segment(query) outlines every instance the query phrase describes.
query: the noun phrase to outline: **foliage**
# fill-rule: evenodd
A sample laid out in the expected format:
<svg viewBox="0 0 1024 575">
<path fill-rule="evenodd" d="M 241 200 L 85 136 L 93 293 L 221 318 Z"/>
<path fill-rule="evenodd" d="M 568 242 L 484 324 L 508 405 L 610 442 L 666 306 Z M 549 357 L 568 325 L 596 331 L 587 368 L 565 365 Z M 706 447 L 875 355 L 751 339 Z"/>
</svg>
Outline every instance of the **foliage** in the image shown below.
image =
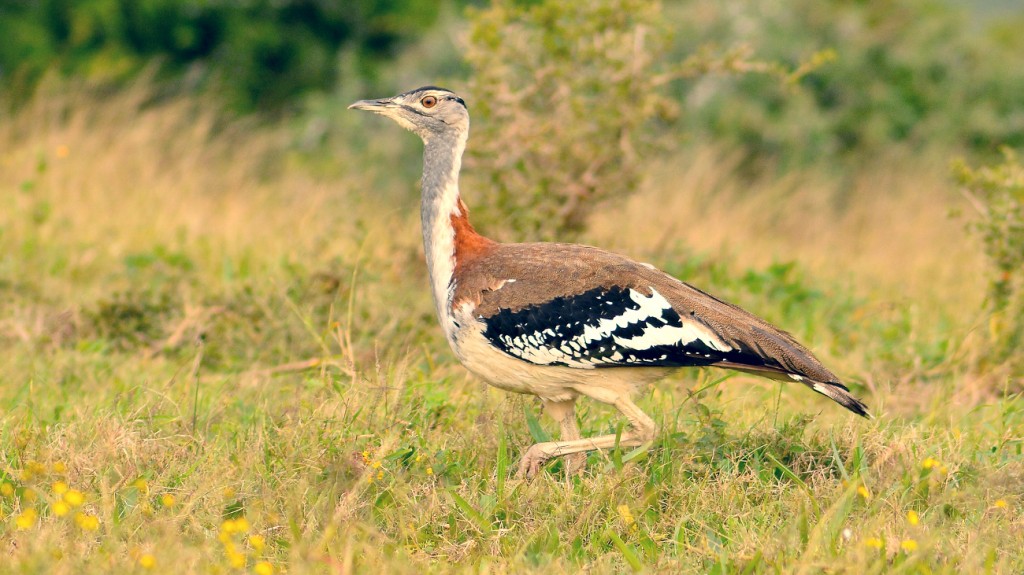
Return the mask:
<svg viewBox="0 0 1024 575">
<path fill-rule="evenodd" d="M 991 154 L 1000 145 L 1020 146 L 1024 141 L 1024 119 L 1018 95 L 1024 91 L 1024 54 L 1017 36 L 996 29 L 985 35 L 986 25 L 972 26 L 969 16 L 938 0 L 915 0 L 904 2 L 863 2 L 806 0 L 717 2 L 708 0 L 681 2 L 672 16 L 679 22 L 674 53 L 680 56 L 707 42 L 748 42 L 762 57 L 792 64 L 816 50 L 831 49 L 838 55 L 834 62 L 807 73 L 795 91 L 758 75 L 701 78 L 680 84 L 676 94 L 686 105 L 683 121 L 700 136 L 743 148 L 748 169 L 777 164 L 790 168 L 835 162 L 867 165 L 897 144 L 916 151 L 931 148 L 966 150 L 981 155 Z"/>
<path fill-rule="evenodd" d="M 651 121 L 671 117 L 671 106 L 660 89 L 659 71 L 668 42 L 658 3 L 647 0 L 607 0 L 579 3 L 548 1 L 526 5 L 507 0 L 498 0 L 485 9 L 469 11 L 471 30 L 465 56 L 472 70 L 469 83 L 471 110 L 475 119 L 469 164 L 482 173 L 478 205 L 485 206 L 484 219 L 497 221 L 528 236 L 548 238 L 583 229 L 588 211 L 612 194 L 626 194 L 635 188 L 644 156 L 649 152 Z"/>
<path fill-rule="evenodd" d="M 70 2 L 62 0 L 16 0 L 0 6 L 0 78 L 10 95 L 24 100 L 47 71 L 104 82 L 129 80 L 153 60 L 161 62 L 166 74 L 218 88 L 225 101 L 242 111 L 279 109 L 312 90 L 325 90 L 338 81 L 337 52 L 343 48 L 355 51 L 365 64 L 352 72 L 371 80 L 380 62 L 393 55 L 400 43 L 416 37 L 430 26 L 436 13 L 436 2 L 420 0 L 398 0 L 385 3 L 364 1 L 339 3 L 302 0 L 227 2 L 160 0 L 89 0 Z"/>
<path fill-rule="evenodd" d="M 1024 345 L 1024 169 L 1015 152 L 1008 148 L 1003 148 L 1004 160 L 998 165 L 973 168 L 961 159 L 954 164 L 954 177 L 978 213 L 978 219 L 970 224 L 970 229 L 980 236 L 990 267 L 989 292 L 988 303 L 993 313 L 992 335 L 996 358 L 1004 358 Z"/>
<path fill-rule="evenodd" d="M 584 230 L 588 214 L 608 198 L 627 196 L 636 190 L 644 168 L 650 165 L 662 132 L 677 117 L 677 106 L 668 96 L 667 85 L 680 78 L 729 73 L 757 73 L 775 82 L 793 82 L 831 59 L 824 51 L 790 68 L 777 62 L 756 61 L 748 47 L 740 45 L 725 49 L 702 46 L 677 62 L 668 57 L 673 32 L 658 0 L 605 0 L 575 4 L 553 0 L 532 3 L 498 0 L 485 9 L 469 11 L 470 33 L 465 57 L 471 69 L 469 87 L 475 122 L 469 164 L 480 173 L 477 191 L 485 220 L 533 238 L 565 238 Z"/>
</svg>

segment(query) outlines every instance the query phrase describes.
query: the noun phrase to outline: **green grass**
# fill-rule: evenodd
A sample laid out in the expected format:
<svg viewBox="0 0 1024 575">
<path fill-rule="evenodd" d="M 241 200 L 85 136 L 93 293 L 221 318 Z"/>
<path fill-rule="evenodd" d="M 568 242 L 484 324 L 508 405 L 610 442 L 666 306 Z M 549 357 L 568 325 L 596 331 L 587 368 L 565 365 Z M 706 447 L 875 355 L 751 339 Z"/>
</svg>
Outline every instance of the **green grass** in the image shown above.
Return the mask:
<svg viewBox="0 0 1024 575">
<path fill-rule="evenodd" d="M 336 170 L 322 176 L 293 160 L 277 129 L 218 125 L 191 102 L 143 106 L 130 93 L 107 101 L 41 103 L 0 126 L 0 293 L 0 533 L 5 573 L 199 572 L 206 573 L 518 572 L 871 573 L 1011 573 L 1023 571 L 1024 402 L 1012 377 L 972 370 L 972 335 L 985 320 L 958 296 L 984 283 L 963 273 L 963 283 L 899 277 L 920 269 L 974 270 L 953 236 L 925 261 L 874 265 L 890 256 L 864 254 L 899 233 L 928 245 L 948 236 L 946 220 L 896 231 L 855 218 L 828 225 L 861 229 L 854 246 L 810 245 L 781 231 L 759 244 L 699 245 L 700 237 L 630 238 L 629 251 L 779 323 L 806 341 L 866 399 L 878 418 L 862 421 L 802 388 L 716 371 L 685 370 L 645 392 L 638 402 L 660 424 L 658 439 L 648 448 L 591 454 L 584 475 L 566 478 L 555 461 L 531 482 L 511 478 L 519 456 L 530 443 L 556 431 L 533 400 L 486 388 L 458 367 L 435 326 L 419 252 L 413 182 L 388 174 L 389 166 L 418 160 L 397 148 L 339 152 Z M 617 431 L 623 422 L 606 407 L 584 402 L 578 414 L 584 435 Z M 767 225 L 735 202 L 727 213 L 738 232 Z M 623 236 L 602 223 L 600 215 L 588 242 L 614 246 Z M 61 484 L 84 494 L 84 504 L 68 498 Z M 839 271 L 821 262 L 838 259 L 852 263 Z M 645 190 L 648 201 L 675 184 Z M 910 186 L 891 192 L 914 203 Z M 609 207 L 604 218 L 635 212 Z"/>
</svg>

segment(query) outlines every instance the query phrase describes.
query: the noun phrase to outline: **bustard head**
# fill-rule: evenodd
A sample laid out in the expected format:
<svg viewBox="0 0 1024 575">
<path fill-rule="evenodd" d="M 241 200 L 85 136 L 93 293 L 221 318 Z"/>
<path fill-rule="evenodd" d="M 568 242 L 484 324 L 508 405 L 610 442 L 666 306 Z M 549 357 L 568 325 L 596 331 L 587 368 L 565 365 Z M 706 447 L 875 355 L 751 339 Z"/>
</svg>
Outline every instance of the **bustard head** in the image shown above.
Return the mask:
<svg viewBox="0 0 1024 575">
<path fill-rule="evenodd" d="M 450 137 L 464 137 L 469 131 L 469 115 L 464 101 L 452 91 L 434 86 L 426 86 L 400 94 L 391 98 L 358 101 L 349 106 L 350 109 L 367 110 L 391 118 L 403 127 L 417 134 L 425 141 L 437 136 Z"/>
</svg>

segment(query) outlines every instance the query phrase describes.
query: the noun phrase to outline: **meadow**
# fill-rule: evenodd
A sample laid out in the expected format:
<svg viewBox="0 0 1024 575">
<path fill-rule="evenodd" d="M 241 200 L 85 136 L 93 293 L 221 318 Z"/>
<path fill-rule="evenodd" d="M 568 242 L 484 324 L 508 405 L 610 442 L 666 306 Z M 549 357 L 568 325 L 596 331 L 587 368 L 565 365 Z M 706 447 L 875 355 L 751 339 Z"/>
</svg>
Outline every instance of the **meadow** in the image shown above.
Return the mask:
<svg viewBox="0 0 1024 575">
<path fill-rule="evenodd" d="M 43 94 L 0 122 L 0 555 L 4 573 L 616 573 L 625 571 L 704 573 L 1018 573 L 1024 570 L 1024 408 L 1020 379 L 981 359 L 991 324 L 982 304 L 987 284 L 978 242 L 950 212 L 969 209 L 949 174 L 949 157 L 940 152 L 894 153 L 867 168 L 844 176 L 808 169 L 780 177 L 743 178 L 730 150 L 698 143 L 646 167 L 638 194 L 601 205 L 580 241 L 629 254 L 749 309 L 793 332 L 849 383 L 877 417 L 862 421 L 802 388 L 720 371 L 685 370 L 645 392 L 639 403 L 661 425 L 651 447 L 591 454 L 585 473 L 567 478 L 556 461 L 530 482 L 511 478 L 518 457 L 529 444 L 556 432 L 534 400 L 489 389 L 459 367 L 435 325 L 418 230 L 418 151 L 411 136 L 374 118 L 345 120 L 331 157 L 314 162 L 295 150 L 288 126 L 224 117 L 202 98 L 157 98 L 145 87 L 98 96 L 73 90 Z M 584 402 L 578 415 L 584 436 L 615 430 L 623 423 L 605 408 Z M 473 208 L 475 181 L 470 173 L 462 194 Z"/>
</svg>

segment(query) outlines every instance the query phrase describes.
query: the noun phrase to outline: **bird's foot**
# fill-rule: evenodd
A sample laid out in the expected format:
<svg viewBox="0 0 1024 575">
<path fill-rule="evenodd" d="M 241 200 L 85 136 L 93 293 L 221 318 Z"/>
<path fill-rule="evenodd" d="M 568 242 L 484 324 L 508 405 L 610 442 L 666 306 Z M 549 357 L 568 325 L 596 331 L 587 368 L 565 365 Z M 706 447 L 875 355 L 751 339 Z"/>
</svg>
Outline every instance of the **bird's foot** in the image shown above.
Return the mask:
<svg viewBox="0 0 1024 575">
<path fill-rule="evenodd" d="M 558 442 L 548 442 L 533 445 L 528 449 L 521 459 L 516 477 L 521 479 L 534 477 L 546 463 L 553 458 L 559 456 L 560 446 Z M 566 454 L 562 456 L 564 468 L 567 476 L 579 473 L 586 465 L 586 452 Z"/>
<path fill-rule="evenodd" d="M 516 477 L 520 479 L 531 478 L 537 474 L 541 468 L 553 455 L 544 447 L 551 445 L 550 443 L 538 443 L 530 447 L 523 456 L 520 462 Z"/>
</svg>

